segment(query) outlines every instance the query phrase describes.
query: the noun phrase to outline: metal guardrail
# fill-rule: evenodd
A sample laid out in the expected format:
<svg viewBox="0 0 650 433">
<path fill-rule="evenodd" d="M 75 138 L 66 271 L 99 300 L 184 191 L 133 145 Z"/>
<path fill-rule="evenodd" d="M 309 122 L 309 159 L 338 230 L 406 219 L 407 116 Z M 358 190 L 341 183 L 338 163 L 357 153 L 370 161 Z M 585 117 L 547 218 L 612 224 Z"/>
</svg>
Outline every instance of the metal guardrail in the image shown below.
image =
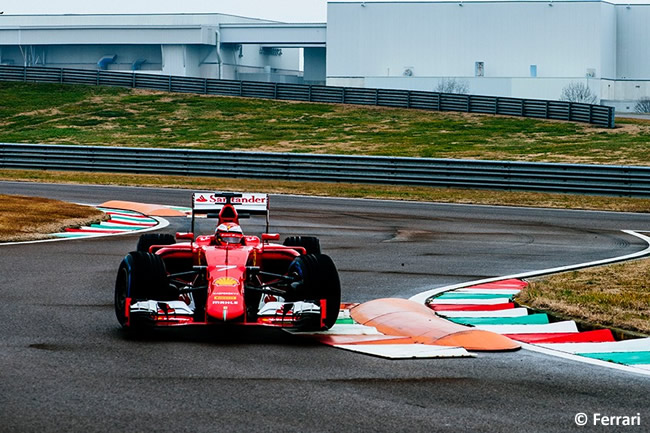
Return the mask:
<svg viewBox="0 0 650 433">
<path fill-rule="evenodd" d="M 13 81 L 114 86 L 176 92 L 314 102 L 383 106 L 440 111 L 452 111 L 519 116 L 524 117 L 582 122 L 610 128 L 615 126 L 614 107 L 569 102 L 458 94 L 390 89 L 360 88 L 239 81 L 113 71 L 39 67 L 27 67 L 0 65 L 0 81 Z"/>
<path fill-rule="evenodd" d="M 195 150 L 20 144 L 0 143 L 0 169 L 38 169 L 204 176 L 278 179 L 291 180 L 363 183 L 516 190 L 643 197 L 650 197 L 650 167 L 613 166 L 609 165 L 582 165 L 517 162 L 362 156 L 242 152 Z"/>
</svg>

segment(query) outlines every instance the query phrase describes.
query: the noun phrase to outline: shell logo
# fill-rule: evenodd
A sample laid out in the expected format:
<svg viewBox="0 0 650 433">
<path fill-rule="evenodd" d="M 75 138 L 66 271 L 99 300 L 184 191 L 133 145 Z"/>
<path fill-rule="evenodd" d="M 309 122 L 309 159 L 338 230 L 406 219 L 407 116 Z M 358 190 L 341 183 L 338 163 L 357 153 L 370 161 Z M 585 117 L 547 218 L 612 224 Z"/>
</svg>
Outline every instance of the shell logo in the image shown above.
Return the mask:
<svg viewBox="0 0 650 433">
<path fill-rule="evenodd" d="M 235 279 L 231 277 L 222 277 L 215 280 L 214 284 L 217 286 L 237 286 L 239 282 Z"/>
</svg>

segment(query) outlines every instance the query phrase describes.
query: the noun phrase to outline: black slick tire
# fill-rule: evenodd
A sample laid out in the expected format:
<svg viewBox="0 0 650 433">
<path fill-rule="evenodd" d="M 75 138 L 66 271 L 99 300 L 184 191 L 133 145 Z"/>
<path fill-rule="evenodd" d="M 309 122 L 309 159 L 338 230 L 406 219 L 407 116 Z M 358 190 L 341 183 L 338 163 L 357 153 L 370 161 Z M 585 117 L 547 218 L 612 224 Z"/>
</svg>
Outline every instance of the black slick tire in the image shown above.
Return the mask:
<svg viewBox="0 0 650 433">
<path fill-rule="evenodd" d="M 303 236 L 292 236 L 285 239 L 283 245 L 291 247 L 301 247 L 305 248 L 307 254 L 321 254 L 321 248 L 319 239 L 317 237 Z"/>
<path fill-rule="evenodd" d="M 318 302 L 321 298 L 326 300 L 326 308 L 324 322 L 324 329 L 328 329 L 332 327 L 336 321 L 340 310 L 341 294 L 340 279 L 336 268 L 332 260 L 329 256 L 322 254 L 311 254 L 298 257 L 293 261 L 289 269 L 289 274 L 297 277 L 302 280 L 299 290 L 295 295 L 302 300 Z"/>
<path fill-rule="evenodd" d="M 119 267 L 115 285 L 115 294 L 114 298 L 115 312 L 119 323 L 125 328 L 129 325 L 126 314 L 127 298 L 133 301 L 148 300 L 171 300 L 178 296 L 170 287 L 169 280 L 164 263 L 160 256 L 153 254 L 135 251 L 128 254 L 122 261 Z"/>
<path fill-rule="evenodd" d="M 137 244 L 136 251 L 141 252 L 149 252 L 149 248 L 153 245 L 171 245 L 176 243 L 175 237 L 171 234 L 151 233 L 141 234 Z"/>
</svg>

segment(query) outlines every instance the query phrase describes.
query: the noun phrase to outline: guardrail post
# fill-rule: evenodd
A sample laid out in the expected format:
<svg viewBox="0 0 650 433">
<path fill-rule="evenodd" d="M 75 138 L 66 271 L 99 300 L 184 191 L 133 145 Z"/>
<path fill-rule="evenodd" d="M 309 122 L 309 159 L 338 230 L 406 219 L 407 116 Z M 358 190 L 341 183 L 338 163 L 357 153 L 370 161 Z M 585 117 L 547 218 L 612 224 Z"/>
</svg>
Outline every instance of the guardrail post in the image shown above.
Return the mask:
<svg viewBox="0 0 650 433">
<path fill-rule="evenodd" d="M 308 88 L 308 101 L 311 102 L 312 102 L 312 85 L 309 85 Z"/>
<path fill-rule="evenodd" d="M 466 112 L 470 113 L 471 99 L 471 95 L 466 95 Z"/>
<path fill-rule="evenodd" d="M 62 68 L 60 68 L 59 83 L 62 84 L 63 84 L 64 80 L 63 73 L 64 75 L 64 69 Z"/>
<path fill-rule="evenodd" d="M 278 84 L 276 81 L 274 84 L 274 99 L 277 99 L 278 91 Z"/>
<path fill-rule="evenodd" d="M 171 92 L 172 90 L 172 77 L 173 76 L 169 75 L 168 82 L 168 91 Z"/>
<path fill-rule="evenodd" d="M 379 89 L 377 88 L 375 89 L 375 93 L 374 97 L 375 97 L 374 105 L 378 105 L 379 101 Z"/>
<path fill-rule="evenodd" d="M 134 88 L 136 87 L 136 75 L 135 71 L 133 71 L 132 76 L 132 84 L 131 82 L 132 88 Z"/>
<path fill-rule="evenodd" d="M 243 96 L 244 95 L 243 90 L 243 81 L 240 81 L 239 92 L 240 96 Z"/>
<path fill-rule="evenodd" d="M 407 90 L 407 108 L 411 108 L 411 91 L 409 90 Z"/>
<path fill-rule="evenodd" d="M 549 101 L 546 101 L 545 106 L 545 118 L 548 119 L 549 117 Z"/>
<path fill-rule="evenodd" d="M 23 82 L 26 82 L 27 80 L 27 68 L 25 65 L 23 68 Z"/>
<path fill-rule="evenodd" d="M 203 93 L 206 94 L 208 93 L 208 79 L 206 78 L 204 78 L 204 84 L 203 82 L 204 86 Z"/>
<path fill-rule="evenodd" d="M 345 103 L 346 92 L 346 88 L 344 87 L 342 88 L 340 89 L 342 89 L 341 96 L 341 103 Z"/>
</svg>

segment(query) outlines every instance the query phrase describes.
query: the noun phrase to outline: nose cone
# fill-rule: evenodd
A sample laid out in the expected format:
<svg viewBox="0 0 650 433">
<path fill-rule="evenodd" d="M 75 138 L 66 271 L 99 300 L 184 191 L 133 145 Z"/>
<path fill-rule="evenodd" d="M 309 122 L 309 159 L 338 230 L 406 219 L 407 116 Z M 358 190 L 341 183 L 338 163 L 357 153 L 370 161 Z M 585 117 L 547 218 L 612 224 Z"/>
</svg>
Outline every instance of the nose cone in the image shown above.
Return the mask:
<svg viewBox="0 0 650 433">
<path fill-rule="evenodd" d="M 211 318 L 217 321 L 232 321 L 241 318 L 244 314 L 244 301 L 242 296 L 238 293 L 213 293 L 209 295 L 207 303 L 207 315 Z"/>
</svg>

